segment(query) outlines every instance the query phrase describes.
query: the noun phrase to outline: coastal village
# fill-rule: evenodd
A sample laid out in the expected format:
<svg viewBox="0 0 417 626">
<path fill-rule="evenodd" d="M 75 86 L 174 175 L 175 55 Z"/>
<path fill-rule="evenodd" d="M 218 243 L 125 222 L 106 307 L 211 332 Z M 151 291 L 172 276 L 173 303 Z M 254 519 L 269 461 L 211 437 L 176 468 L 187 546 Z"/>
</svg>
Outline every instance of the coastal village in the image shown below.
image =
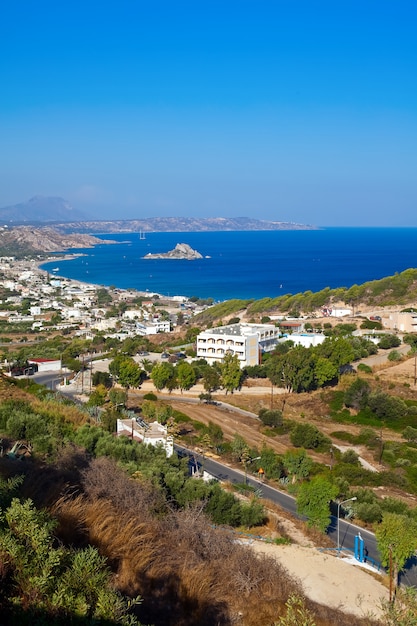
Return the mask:
<svg viewBox="0 0 417 626">
<path fill-rule="evenodd" d="M 59 267 L 54 268 L 50 273 L 39 269 L 40 261 L 33 260 L 17 260 L 12 257 L 0 257 L 0 282 L 4 295 L 0 312 L 0 319 L 10 324 L 27 324 L 30 331 L 41 334 L 45 331 L 57 331 L 92 340 L 97 332 L 120 340 L 135 336 L 153 337 L 158 342 L 156 335 L 174 333 L 182 326 L 192 324 L 195 316 L 207 309 L 208 305 L 180 295 L 171 297 L 153 293 L 99 286 L 64 278 L 59 275 Z M 209 363 L 221 361 L 227 351 L 237 355 L 241 366 L 259 364 L 261 353 L 272 351 L 278 343 L 290 338 L 294 344 L 308 347 L 320 344 L 325 340 L 325 335 L 321 332 L 322 324 L 354 320 L 354 309 L 341 306 L 321 308 L 310 315 L 294 318 L 284 314 L 269 314 L 267 323 L 262 324 L 259 320 L 241 320 L 236 324 L 202 330 L 196 341 L 196 357 L 207 359 Z M 404 310 L 398 305 L 356 312 L 356 317 L 380 322 L 383 328 L 377 331 L 357 330 L 356 334 L 377 343 L 383 334 L 395 333 L 400 334 L 417 332 L 417 312 Z M 101 303 L 98 291 L 103 290 L 108 298 L 105 303 Z M 111 310 L 116 304 L 117 314 L 111 314 Z M 313 331 L 311 322 L 321 330 Z M 22 305 L 26 302 L 30 302 L 23 312 Z M 59 264 L 59 259 L 50 258 Z"/>
</svg>

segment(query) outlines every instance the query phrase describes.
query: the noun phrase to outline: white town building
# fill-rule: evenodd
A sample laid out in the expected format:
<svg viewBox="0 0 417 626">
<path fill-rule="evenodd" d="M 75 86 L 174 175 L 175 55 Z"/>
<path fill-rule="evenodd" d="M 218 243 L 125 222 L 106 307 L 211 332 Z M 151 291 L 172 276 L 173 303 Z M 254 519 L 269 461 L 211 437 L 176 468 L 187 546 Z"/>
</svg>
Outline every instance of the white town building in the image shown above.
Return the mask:
<svg viewBox="0 0 417 626">
<path fill-rule="evenodd" d="M 317 333 L 293 333 L 284 337 L 281 341 L 289 341 L 293 342 L 295 346 L 300 345 L 307 348 L 319 345 L 325 341 L 326 337 L 325 335 Z"/>
<path fill-rule="evenodd" d="M 148 424 L 140 419 L 117 419 L 117 436 L 127 436 L 139 442 L 156 446 L 161 446 L 165 451 L 168 458 L 174 453 L 173 441 L 173 437 L 168 435 L 167 431 L 167 427 L 161 424 L 156 421 Z"/>
<path fill-rule="evenodd" d="M 279 329 L 273 325 L 269 324 L 254 324 L 238 323 L 211 329 L 204 331 L 197 336 L 197 347 L 196 345 L 197 358 L 204 358 L 210 365 L 216 362 L 221 362 L 226 354 L 237 355 L 241 368 L 250 365 L 258 365 L 260 362 L 260 353 L 273 350 L 277 343 L 280 333 Z"/>
</svg>

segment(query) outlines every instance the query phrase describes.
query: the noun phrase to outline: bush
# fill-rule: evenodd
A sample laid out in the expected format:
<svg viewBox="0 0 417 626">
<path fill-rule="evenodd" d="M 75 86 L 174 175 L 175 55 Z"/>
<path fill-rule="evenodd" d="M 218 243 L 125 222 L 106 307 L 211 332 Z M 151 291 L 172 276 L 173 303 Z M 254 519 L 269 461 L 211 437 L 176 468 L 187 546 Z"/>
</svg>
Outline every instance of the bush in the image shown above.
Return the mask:
<svg viewBox="0 0 417 626">
<path fill-rule="evenodd" d="M 392 350 L 389 354 L 388 357 L 388 361 L 393 362 L 401 361 L 402 360 L 402 356 L 401 353 L 396 350 Z"/>
<path fill-rule="evenodd" d="M 346 391 L 344 396 L 344 400 L 345 406 L 358 410 L 363 408 L 366 406 L 370 392 L 370 385 L 366 381 L 361 378 L 357 378 L 350 386 Z"/>
<path fill-rule="evenodd" d="M 378 343 L 378 347 L 382 349 L 386 349 L 395 348 L 401 345 L 401 341 L 399 337 L 395 335 L 390 335 L 390 334 L 382 337 Z"/>
<path fill-rule="evenodd" d="M 146 400 L 154 402 L 158 400 L 157 396 L 152 392 L 147 392 L 143 397 L 144 400 Z"/>
<path fill-rule="evenodd" d="M 283 417 L 281 411 L 276 409 L 274 410 L 270 410 L 263 408 L 258 413 L 259 418 L 265 426 L 278 427 L 282 426 L 283 422 Z"/>
<path fill-rule="evenodd" d="M 417 440 L 417 429 L 410 426 L 407 426 L 407 427 L 402 434 L 403 438 L 411 442 L 416 442 Z"/>
<path fill-rule="evenodd" d="M 308 449 L 314 449 L 318 447 L 329 440 L 312 424 L 297 424 L 291 432 L 290 437 L 292 444 L 296 447 L 300 447 Z"/>
<path fill-rule="evenodd" d="M 358 465 L 359 461 L 359 457 L 355 450 L 351 449 L 349 449 L 341 455 L 341 462 L 354 465 Z"/>
<path fill-rule="evenodd" d="M 366 523 L 377 523 L 381 522 L 382 518 L 382 510 L 378 503 L 369 503 L 363 502 L 365 503 L 360 503 L 355 506 L 355 515 L 359 518 Z"/>
<path fill-rule="evenodd" d="M 368 405 L 372 412 L 381 420 L 399 420 L 407 414 L 407 406 L 402 399 L 394 396 L 391 396 L 382 392 L 377 392 L 369 395 L 368 400 Z"/>
<path fill-rule="evenodd" d="M 364 373 L 370 374 L 373 372 L 372 367 L 364 363 L 360 363 L 357 367 L 357 370 Z"/>
</svg>

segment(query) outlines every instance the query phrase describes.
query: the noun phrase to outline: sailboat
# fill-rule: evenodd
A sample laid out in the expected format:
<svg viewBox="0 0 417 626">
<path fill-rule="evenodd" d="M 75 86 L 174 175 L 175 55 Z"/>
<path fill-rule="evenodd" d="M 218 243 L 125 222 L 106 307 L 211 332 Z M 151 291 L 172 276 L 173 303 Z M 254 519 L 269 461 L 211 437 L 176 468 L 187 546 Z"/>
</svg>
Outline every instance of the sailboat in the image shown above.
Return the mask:
<svg viewBox="0 0 417 626">
<path fill-rule="evenodd" d="M 146 238 L 145 234 L 141 229 L 140 234 L 140 240 L 145 240 Z"/>
</svg>

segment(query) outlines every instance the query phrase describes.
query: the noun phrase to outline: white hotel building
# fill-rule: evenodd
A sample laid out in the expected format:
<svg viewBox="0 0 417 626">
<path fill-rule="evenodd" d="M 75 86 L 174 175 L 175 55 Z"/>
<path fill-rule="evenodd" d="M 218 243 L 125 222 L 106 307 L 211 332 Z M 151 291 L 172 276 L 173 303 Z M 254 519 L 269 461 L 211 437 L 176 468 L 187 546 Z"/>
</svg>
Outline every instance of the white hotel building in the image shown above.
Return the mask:
<svg viewBox="0 0 417 626">
<path fill-rule="evenodd" d="M 197 358 L 204 358 L 211 365 L 216 362 L 221 362 L 226 354 L 237 355 L 241 367 L 252 365 L 258 365 L 260 362 L 260 353 L 273 350 L 277 343 L 280 335 L 280 329 L 270 324 L 260 324 L 238 323 L 211 329 L 204 331 L 197 336 L 197 347 L 196 345 Z"/>
</svg>

